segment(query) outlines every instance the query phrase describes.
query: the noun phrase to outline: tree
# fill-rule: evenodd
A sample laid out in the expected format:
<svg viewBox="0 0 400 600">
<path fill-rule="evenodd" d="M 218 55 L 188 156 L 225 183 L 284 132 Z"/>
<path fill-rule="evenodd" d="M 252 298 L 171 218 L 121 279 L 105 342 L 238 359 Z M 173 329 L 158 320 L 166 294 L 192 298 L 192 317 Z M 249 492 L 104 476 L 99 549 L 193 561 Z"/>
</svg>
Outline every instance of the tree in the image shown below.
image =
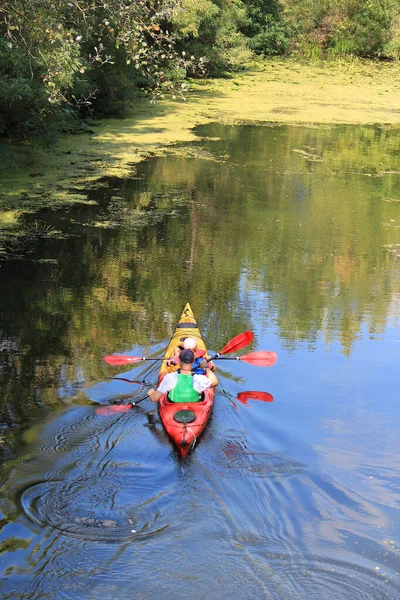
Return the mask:
<svg viewBox="0 0 400 600">
<path fill-rule="evenodd" d="M 72 0 L 68 2 L 61 0 L 33 0 L 28 3 L 23 0 L 4 0 L 0 8 L 0 135 L 14 135 L 26 137 L 47 129 L 52 130 L 56 122 L 71 118 L 71 113 L 91 107 L 101 99 L 107 107 L 116 110 L 127 92 L 135 88 L 145 88 L 158 96 L 185 73 L 187 61 L 175 51 L 173 37 L 167 28 L 177 4 L 175 0 Z"/>
</svg>

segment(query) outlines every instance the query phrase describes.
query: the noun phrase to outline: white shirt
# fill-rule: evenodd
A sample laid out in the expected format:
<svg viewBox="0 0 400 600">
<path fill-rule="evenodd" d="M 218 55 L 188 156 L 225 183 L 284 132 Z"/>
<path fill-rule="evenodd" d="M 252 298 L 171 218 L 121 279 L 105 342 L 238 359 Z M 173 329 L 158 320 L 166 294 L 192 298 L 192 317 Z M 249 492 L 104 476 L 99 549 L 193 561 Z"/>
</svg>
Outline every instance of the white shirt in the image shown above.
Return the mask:
<svg viewBox="0 0 400 600">
<path fill-rule="evenodd" d="M 178 373 L 176 370 L 175 372 L 169 373 L 165 376 L 160 384 L 157 389 L 159 391 L 163 394 L 165 394 L 172 390 L 178 383 Z M 206 375 L 196 374 L 194 375 L 184 375 L 187 377 L 192 377 L 193 381 L 193 389 L 200 394 L 211 387 L 211 381 Z"/>
</svg>

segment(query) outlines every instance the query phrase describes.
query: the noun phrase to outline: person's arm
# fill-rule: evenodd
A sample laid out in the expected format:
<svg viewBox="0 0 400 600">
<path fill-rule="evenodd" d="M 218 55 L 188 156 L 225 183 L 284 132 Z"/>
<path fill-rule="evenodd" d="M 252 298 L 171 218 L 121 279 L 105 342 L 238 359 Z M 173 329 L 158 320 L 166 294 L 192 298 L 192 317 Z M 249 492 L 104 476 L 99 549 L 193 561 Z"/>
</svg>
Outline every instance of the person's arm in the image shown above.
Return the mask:
<svg viewBox="0 0 400 600">
<path fill-rule="evenodd" d="M 152 402 L 158 402 L 162 396 L 164 394 L 158 390 L 150 389 L 148 391 L 148 394 Z"/>
<path fill-rule="evenodd" d="M 206 376 L 210 379 L 211 383 L 211 387 L 215 387 L 218 385 L 219 381 L 217 377 L 210 367 L 208 365 L 205 369 Z"/>
<path fill-rule="evenodd" d="M 177 374 L 176 372 L 170 373 L 165 376 L 156 390 L 152 389 L 154 388 L 149 389 L 148 394 L 150 398 L 153 402 L 158 402 L 163 395 L 168 393 L 175 386 L 177 382 Z"/>
<path fill-rule="evenodd" d="M 208 364 L 208 365 L 213 372 L 214 370 L 215 372 L 216 368 L 214 364 L 211 360 L 209 363 L 210 356 L 207 352 L 205 355 L 205 359 L 207 360 Z"/>
<path fill-rule="evenodd" d="M 204 360 L 200 363 L 200 367 L 204 369 L 205 371 L 205 375 L 207 376 L 211 383 L 210 387 L 214 387 L 218 385 L 219 382 L 217 377 L 208 364 L 206 360 Z"/>
<path fill-rule="evenodd" d="M 167 366 L 174 366 L 178 364 L 179 362 L 179 355 L 181 351 L 182 350 L 180 346 L 176 346 L 174 349 L 174 353 L 172 357 L 167 361 Z"/>
</svg>

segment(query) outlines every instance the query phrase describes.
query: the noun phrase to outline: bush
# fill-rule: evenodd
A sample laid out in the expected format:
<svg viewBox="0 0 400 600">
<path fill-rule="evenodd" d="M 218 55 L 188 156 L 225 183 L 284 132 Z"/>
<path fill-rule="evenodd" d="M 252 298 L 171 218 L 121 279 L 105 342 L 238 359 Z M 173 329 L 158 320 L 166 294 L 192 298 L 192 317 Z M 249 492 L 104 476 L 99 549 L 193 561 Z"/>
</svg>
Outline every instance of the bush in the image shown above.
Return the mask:
<svg viewBox="0 0 400 600">
<path fill-rule="evenodd" d="M 256 54 L 269 56 L 286 54 L 289 46 L 289 36 L 286 25 L 281 20 L 277 20 L 272 17 L 272 15 L 268 15 L 265 19 L 265 28 L 251 38 L 249 40 L 248 44 L 250 49 L 256 53 Z"/>
<path fill-rule="evenodd" d="M 398 0 L 381 0 L 377 2 L 370 0 L 321 0 L 317 3 L 313 0 L 282 0 L 283 11 L 282 16 L 292 36 L 291 46 L 305 54 L 311 54 L 317 57 L 318 51 L 321 55 L 326 51 L 333 56 L 351 54 L 366 57 L 375 57 L 390 53 L 396 55 L 400 35 L 398 31 L 398 22 L 400 14 L 400 8 Z"/>
<path fill-rule="evenodd" d="M 400 60 L 400 15 L 393 19 L 389 31 L 388 36 L 388 40 L 383 49 L 383 54 L 388 57 L 396 60 Z"/>
<path fill-rule="evenodd" d="M 167 31 L 169 18 L 176 4 L 175 0 L 137 0 L 133 3 L 122 0 L 110 0 L 106 3 L 102 0 L 75 0 L 67 3 L 63 0 L 2 0 L 0 7 L 0 110 L 0 134 L 24 139 L 38 133 L 59 130 L 67 118 L 94 108 L 107 112 L 119 113 L 132 97 L 132 92 L 140 87 L 151 91 L 156 95 L 175 83 L 167 79 L 166 72 L 177 73 L 179 67 L 186 69 L 187 61 L 174 51 L 174 40 Z"/>
<path fill-rule="evenodd" d="M 333 55 L 353 54 L 362 57 L 373 57 L 382 53 L 385 42 L 386 33 L 378 23 L 369 19 L 364 19 L 360 21 L 350 22 L 349 21 L 335 32 L 334 32 L 328 46 L 330 48 Z"/>
<path fill-rule="evenodd" d="M 223 75 L 228 71 L 234 71 L 242 69 L 245 62 L 251 58 L 252 54 L 247 45 L 247 39 L 241 32 L 241 28 L 246 22 L 247 17 L 245 7 L 241 0 L 221 0 L 217 1 L 205 0 L 201 2 L 197 0 L 181 0 L 182 10 L 175 15 L 172 20 L 180 48 L 189 54 L 201 59 L 209 76 Z"/>
</svg>

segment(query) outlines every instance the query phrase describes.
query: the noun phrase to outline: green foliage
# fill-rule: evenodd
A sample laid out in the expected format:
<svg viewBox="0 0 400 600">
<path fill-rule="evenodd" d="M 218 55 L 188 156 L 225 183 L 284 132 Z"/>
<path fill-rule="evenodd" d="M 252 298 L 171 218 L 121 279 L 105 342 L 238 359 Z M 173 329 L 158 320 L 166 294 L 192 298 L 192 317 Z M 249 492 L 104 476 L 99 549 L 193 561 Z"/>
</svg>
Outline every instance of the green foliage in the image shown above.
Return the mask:
<svg viewBox="0 0 400 600">
<path fill-rule="evenodd" d="M 172 20 L 180 46 L 185 51 L 200 58 L 205 71 L 210 75 L 223 74 L 227 71 L 234 71 L 243 68 L 243 64 L 252 56 L 247 46 L 247 39 L 240 29 L 247 23 L 247 16 L 245 6 L 241 0 L 206 0 L 200 3 L 195 0 L 181 0 L 181 11 L 175 14 Z"/>
<path fill-rule="evenodd" d="M 210 41 L 214 41 L 216 30 L 216 20 L 220 12 L 220 8 L 210 0 L 203 0 L 201 3 L 196 0 L 182 0 L 180 9 L 173 17 L 173 23 L 177 30 L 179 39 L 193 39 L 202 37 L 206 41 L 208 35 Z"/>
<path fill-rule="evenodd" d="M 40 134 L 43 141 L 55 140 L 59 130 L 72 128 L 74 119 L 94 112 L 106 114 L 121 114 L 127 105 L 133 102 L 139 91 L 159 97 L 172 88 L 182 94 L 185 88 L 185 76 L 208 75 L 221 75 L 244 68 L 255 53 L 267 56 L 296 52 L 310 59 L 318 59 L 326 55 L 334 57 L 349 54 L 366 57 L 400 58 L 400 6 L 398 0 L 285 0 L 107 0 L 30 0 L 4 0 L 0 5 L 0 136 L 27 139 Z"/>
<path fill-rule="evenodd" d="M 288 33 L 286 25 L 282 20 L 277 0 L 242 0 L 246 11 L 246 21 L 241 25 L 240 30 L 248 39 L 248 47 L 257 54 L 272 55 L 284 54 L 287 49 L 288 43 Z"/>
<path fill-rule="evenodd" d="M 398 49 L 400 5 L 396 0 L 382 0 L 378 2 L 371 0 L 322 0 L 316 4 L 313 0 L 282 0 L 283 10 L 283 17 L 292 34 L 292 48 L 308 57 L 320 55 L 325 51 L 334 56 L 349 54 L 365 57 L 395 56 Z"/>
<path fill-rule="evenodd" d="M 348 21 L 335 31 L 329 45 L 329 49 L 333 55 L 339 55 L 352 54 L 360 56 L 375 56 L 379 54 L 383 47 L 384 43 L 383 31 L 379 24 L 370 19 L 365 19 L 361 22 L 354 22 Z"/>
<path fill-rule="evenodd" d="M 287 27 L 281 20 L 274 19 L 270 13 L 265 18 L 264 28 L 260 32 L 255 34 L 248 42 L 250 49 L 254 51 L 256 54 L 271 55 L 281 55 L 287 52 L 289 45 L 289 37 Z"/>
<path fill-rule="evenodd" d="M 132 95 L 132 90 L 143 87 L 157 96 L 174 85 L 174 81 L 168 80 L 165 74 L 167 66 L 170 73 L 177 72 L 178 66 L 186 69 L 188 62 L 174 50 L 174 40 L 167 29 L 171 15 L 176 6 L 175 0 L 111 0 L 107 3 L 102 0 L 74 0 L 66 4 L 63 0 L 33 0 L 28 3 L 23 0 L 5 0 L 0 7 L 0 101 L 1 127 L 0 134 L 24 138 L 52 127 L 56 133 L 67 116 L 69 120 L 72 114 L 99 107 L 106 112 L 120 112 Z"/>
<path fill-rule="evenodd" d="M 389 57 L 399 61 L 400 57 L 400 15 L 392 20 L 391 26 L 389 32 L 389 38 L 388 42 L 384 45 L 384 54 Z"/>
</svg>

